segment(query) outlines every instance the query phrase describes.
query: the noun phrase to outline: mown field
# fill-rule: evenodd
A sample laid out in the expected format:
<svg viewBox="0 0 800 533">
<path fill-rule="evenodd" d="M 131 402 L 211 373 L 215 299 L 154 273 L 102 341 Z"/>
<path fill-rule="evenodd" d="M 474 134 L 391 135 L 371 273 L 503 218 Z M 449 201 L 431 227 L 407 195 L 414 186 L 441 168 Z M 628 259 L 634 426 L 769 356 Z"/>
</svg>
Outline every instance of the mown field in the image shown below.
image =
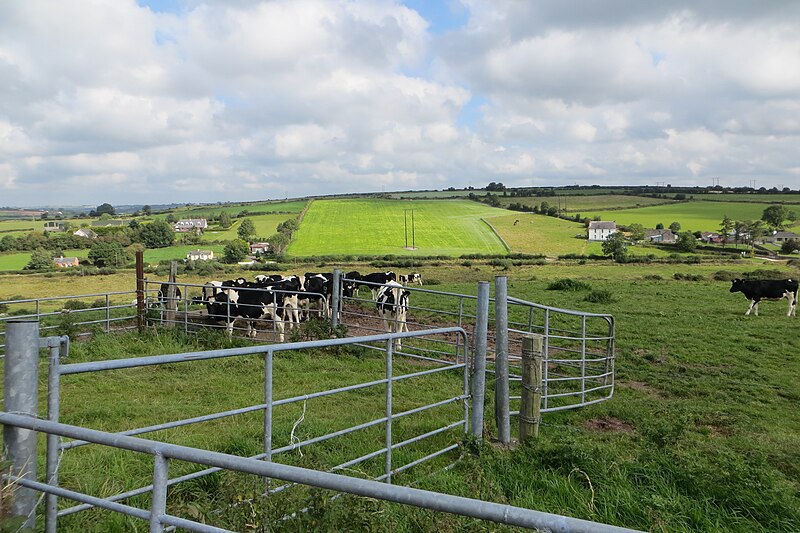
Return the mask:
<svg viewBox="0 0 800 533">
<path fill-rule="evenodd" d="M 800 274 L 797 269 L 741 259 L 720 265 L 571 263 L 504 268 L 485 265 L 424 265 L 416 269 L 441 284 L 425 288 L 474 294 L 476 282 L 507 274 L 510 295 L 558 307 L 614 314 L 616 327 L 617 387 L 613 400 L 573 412 L 545 415 L 539 440 L 522 447 L 481 446 L 478 455 L 468 454 L 450 471 L 420 466 L 397 478 L 397 483 L 656 532 L 788 532 L 800 530 L 800 418 L 795 416 L 800 396 L 800 341 L 797 318 L 785 318 L 786 301 L 762 303 L 760 317 L 744 316 L 746 302 L 742 295 L 728 293 L 729 283 L 711 278 L 721 270 L 737 275 L 762 267 L 781 271 L 786 277 Z M 263 363 L 259 357 L 109 373 L 102 379 L 89 375 L 70 376 L 64 390 L 62 420 L 113 430 L 261 402 Z M 344 498 L 329 503 L 324 494 L 301 492 L 287 503 L 258 498 L 259 481 L 226 474 L 185 483 L 170 491 L 169 511 L 235 530 L 259 530 L 251 525 L 299 530 L 398 531 L 503 531 L 512 529 L 373 501 Z M 382 359 L 368 352 L 286 354 L 276 359 L 277 396 L 381 377 Z M 107 494 L 149 482 L 153 461 L 130 454 L 83 449 L 66 452 L 60 470 L 61 483 Z M 95 342 L 74 344 L 71 362 L 228 346 L 224 338 L 203 335 L 192 340 L 160 331 L 143 336 L 99 336 Z M 239 454 L 260 452 L 260 418 L 249 416 L 158 433 L 154 438 Z M 381 394 L 356 393 L 324 404 L 309 402 L 297 436 L 307 436 L 381 414 Z M 315 447 L 279 457 L 279 461 L 321 468 L 381 441 L 380 431 L 330 447 Z M 62 519 L 60 531 L 147 531 L 145 523 L 98 511 Z M 442 376 L 403 391 L 423 402 L 460 383 L 456 376 Z M 303 407 L 297 406 L 275 412 L 280 429 L 275 442 L 285 442 Z M 547 290 L 551 282 L 565 278 L 586 282 L 588 289 L 573 291 Z M 93 287 L 126 281 L 124 275 L 73 280 Z M 436 309 L 437 297 L 412 292 L 411 304 Z M 610 292 L 611 301 L 600 304 L 585 300 L 590 291 Z M 54 292 L 57 279 L 45 277 L 30 285 Z M 280 522 L 289 511 L 310 504 L 313 511 Z M 380 464 L 349 472 L 357 476 L 373 474 Z M 487 438 L 497 434 L 487 405 Z M 192 470 L 188 465 L 173 463 L 171 475 Z M 228 506 L 253 496 L 254 506 Z M 342 268 L 369 271 L 366 265 L 340 264 Z M 439 416 L 431 414 L 424 423 L 435 428 Z M 675 280 L 675 275 L 696 277 L 697 281 Z M 411 423 L 398 431 L 421 431 Z M 146 497 L 133 502 L 146 506 Z"/>
<path fill-rule="evenodd" d="M 546 197 L 521 197 L 499 196 L 499 200 L 504 207 L 515 202 L 530 207 L 539 206 L 545 201 L 550 206 L 560 206 L 569 213 L 576 213 L 583 214 L 584 211 L 597 210 L 633 208 L 675 203 L 675 200 L 616 194 L 608 194 L 604 195 L 577 195 Z"/>
<path fill-rule="evenodd" d="M 691 196 L 696 200 L 724 202 L 745 202 L 785 204 L 800 204 L 800 194 L 712 194 L 692 194 Z"/>
<path fill-rule="evenodd" d="M 281 223 L 297 215 L 291 214 L 281 213 L 279 214 L 267 214 L 247 216 L 253 223 L 256 229 L 256 235 L 260 237 L 267 238 L 275 234 L 277 226 Z M 206 242 L 220 240 L 231 240 L 238 239 L 238 230 L 241 223 L 244 218 L 233 220 L 231 226 L 225 230 L 218 230 L 216 226 L 212 226 L 202 234 L 202 241 Z"/>
<path fill-rule="evenodd" d="M 503 254 L 506 250 L 501 241 L 480 218 L 502 215 L 507 212 L 474 202 L 462 200 L 444 201 L 405 201 L 362 199 L 347 200 L 316 200 L 310 206 L 288 249 L 288 255 L 299 257 L 313 255 L 363 255 L 386 254 L 411 255 L 458 255 L 470 253 Z M 417 250 L 406 250 L 406 235 L 409 248 L 415 242 Z M 414 212 L 413 237 L 411 212 L 412 208 Z"/>
<path fill-rule="evenodd" d="M 300 213 L 305 206 L 307 202 L 306 200 L 292 200 L 288 201 L 269 201 L 249 203 L 228 203 L 217 205 L 189 206 L 176 209 L 172 211 L 178 218 L 197 218 L 202 217 L 217 216 L 223 212 L 233 215 L 237 215 L 243 211 L 247 211 L 253 213 Z"/>
<path fill-rule="evenodd" d="M 771 204 L 763 203 L 735 202 L 706 202 L 695 201 L 675 204 L 610 211 L 587 211 L 581 215 L 591 217 L 599 216 L 602 220 L 615 221 L 619 224 L 626 225 L 637 223 L 641 224 L 646 228 L 654 228 L 659 222 L 667 228 L 671 223 L 676 221 L 680 223 L 682 231 L 719 231 L 721 221 L 726 215 L 733 220 L 760 220 L 764 210 Z"/>
</svg>

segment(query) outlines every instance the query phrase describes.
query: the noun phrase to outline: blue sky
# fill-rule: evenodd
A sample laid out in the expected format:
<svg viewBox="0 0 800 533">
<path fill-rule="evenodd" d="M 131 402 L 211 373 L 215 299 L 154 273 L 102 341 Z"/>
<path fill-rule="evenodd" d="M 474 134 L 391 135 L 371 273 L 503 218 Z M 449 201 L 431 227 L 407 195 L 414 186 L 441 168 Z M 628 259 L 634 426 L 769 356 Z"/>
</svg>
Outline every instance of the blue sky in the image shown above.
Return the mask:
<svg viewBox="0 0 800 533">
<path fill-rule="evenodd" d="M 800 2 L 732 3 L 723 0 L 589 4 L 575 1 L 461 0 L 430 2 L 419 0 L 241 0 L 221 2 L 198 0 L 61 0 L 55 3 L 0 2 L 0 185 L 0 205 L 198 202 L 250 200 L 321 194 L 476 186 L 499 181 L 510 186 L 618 184 L 746 185 L 800 187 Z"/>
</svg>

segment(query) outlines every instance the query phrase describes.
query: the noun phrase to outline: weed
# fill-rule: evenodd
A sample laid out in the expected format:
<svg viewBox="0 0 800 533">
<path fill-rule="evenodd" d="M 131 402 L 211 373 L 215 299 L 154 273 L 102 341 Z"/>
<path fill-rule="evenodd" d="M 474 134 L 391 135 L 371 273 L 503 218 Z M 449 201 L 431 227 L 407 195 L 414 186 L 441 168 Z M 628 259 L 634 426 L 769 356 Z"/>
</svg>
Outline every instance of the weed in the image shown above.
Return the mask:
<svg viewBox="0 0 800 533">
<path fill-rule="evenodd" d="M 547 286 L 547 290 L 574 291 L 590 290 L 591 286 L 587 283 L 569 278 L 563 278 L 551 283 Z"/>
<path fill-rule="evenodd" d="M 588 302 L 603 304 L 609 304 L 614 302 L 615 300 L 611 292 L 607 290 L 602 289 L 598 290 L 593 290 L 588 294 L 586 296 L 584 300 Z"/>
</svg>

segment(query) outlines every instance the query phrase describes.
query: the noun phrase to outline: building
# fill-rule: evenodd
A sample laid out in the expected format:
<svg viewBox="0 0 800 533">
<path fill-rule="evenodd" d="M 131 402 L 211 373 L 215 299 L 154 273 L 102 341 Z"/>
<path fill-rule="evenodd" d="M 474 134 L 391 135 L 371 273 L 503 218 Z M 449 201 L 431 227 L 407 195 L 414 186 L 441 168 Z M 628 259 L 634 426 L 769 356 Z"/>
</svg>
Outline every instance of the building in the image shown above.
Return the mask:
<svg viewBox="0 0 800 533">
<path fill-rule="evenodd" d="M 49 232 L 60 232 L 65 230 L 64 222 L 58 221 L 48 221 L 44 223 L 44 231 Z"/>
<path fill-rule="evenodd" d="M 677 236 L 671 229 L 645 229 L 645 237 L 648 242 L 668 244 L 674 244 L 677 240 Z"/>
<path fill-rule="evenodd" d="M 122 227 L 126 225 L 126 221 L 119 219 L 107 219 L 105 220 L 101 220 L 93 221 L 91 224 L 92 227 Z"/>
<path fill-rule="evenodd" d="M 62 257 L 54 258 L 54 263 L 56 267 L 61 268 L 67 268 L 77 266 L 80 264 L 78 257 L 66 257 L 60 256 Z"/>
<path fill-rule="evenodd" d="M 711 232 L 701 232 L 701 236 L 700 241 L 711 244 L 719 244 L 723 241 L 722 237 L 719 233 Z"/>
<path fill-rule="evenodd" d="M 207 219 L 203 218 L 199 219 L 182 219 L 172 225 L 175 232 L 185 233 L 194 231 L 199 233 L 205 230 L 208 226 Z"/>
<path fill-rule="evenodd" d="M 590 221 L 588 229 L 588 241 L 605 241 L 609 236 L 618 231 L 615 222 L 597 221 Z"/>
<path fill-rule="evenodd" d="M 800 235 L 796 234 L 792 232 L 784 231 L 775 231 L 770 235 L 764 236 L 764 241 L 770 243 L 781 244 L 789 240 L 800 240 Z"/>
<path fill-rule="evenodd" d="M 91 239 L 97 239 L 97 233 L 92 230 L 88 228 L 81 228 L 73 232 L 73 235 L 76 236 L 83 237 Z"/>
<path fill-rule="evenodd" d="M 250 253 L 257 256 L 269 253 L 271 249 L 270 243 L 266 242 L 259 242 L 250 244 Z"/>
<path fill-rule="evenodd" d="M 213 260 L 214 258 L 214 252 L 210 250 L 194 250 L 187 253 L 187 259 L 192 261 L 196 261 L 200 260 L 204 261 Z"/>
</svg>

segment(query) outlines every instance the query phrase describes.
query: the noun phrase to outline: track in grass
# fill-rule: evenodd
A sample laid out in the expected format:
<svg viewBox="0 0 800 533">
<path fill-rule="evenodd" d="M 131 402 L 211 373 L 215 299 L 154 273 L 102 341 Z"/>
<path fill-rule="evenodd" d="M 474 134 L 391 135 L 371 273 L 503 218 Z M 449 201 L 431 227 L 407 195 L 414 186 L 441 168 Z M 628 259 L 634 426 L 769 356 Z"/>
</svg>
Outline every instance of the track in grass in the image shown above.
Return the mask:
<svg viewBox="0 0 800 533">
<path fill-rule="evenodd" d="M 404 201 L 369 199 L 348 200 L 317 200 L 310 207 L 288 250 L 290 256 L 331 255 L 365 255 L 386 254 L 409 255 L 446 255 L 455 256 L 468 253 L 501 254 L 507 251 L 502 242 L 481 218 L 506 214 L 508 212 L 470 201 Z M 411 212 L 414 209 L 413 240 L 417 250 L 406 250 L 406 235 L 408 246 L 412 246 L 412 231 Z"/>
</svg>

